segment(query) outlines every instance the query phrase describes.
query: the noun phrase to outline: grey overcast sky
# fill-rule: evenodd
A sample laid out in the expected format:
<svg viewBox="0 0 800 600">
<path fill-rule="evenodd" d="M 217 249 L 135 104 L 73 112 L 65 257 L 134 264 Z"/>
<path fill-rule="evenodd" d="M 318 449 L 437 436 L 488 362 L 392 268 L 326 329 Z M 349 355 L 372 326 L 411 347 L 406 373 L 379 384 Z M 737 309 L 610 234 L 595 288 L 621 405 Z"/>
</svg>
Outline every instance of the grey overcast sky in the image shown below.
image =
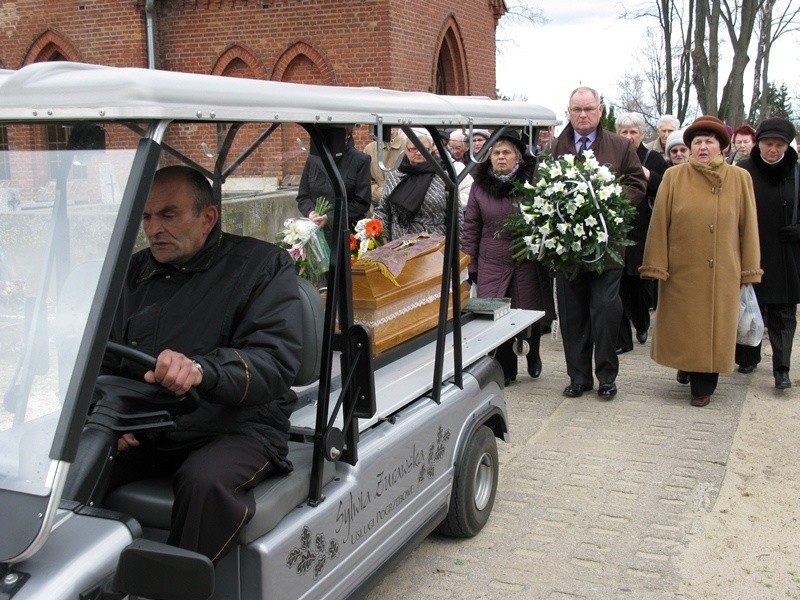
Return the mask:
<svg viewBox="0 0 800 600">
<path fill-rule="evenodd" d="M 505 44 L 497 59 L 497 87 L 504 95 L 525 94 L 530 102 L 542 105 L 556 112 L 559 119 L 563 120 L 570 91 L 581 85 L 594 86 L 608 101 L 616 100 L 618 82 L 625 74 L 638 68 L 637 56 L 644 41 L 645 26 L 655 24 L 648 20 L 626 20 L 619 17 L 622 11 L 619 0 L 538 0 L 533 4 L 542 9 L 549 22 L 540 26 L 506 26 L 500 35 L 514 41 Z M 770 80 L 778 84 L 786 83 L 793 99 L 800 95 L 800 55 L 797 51 L 800 35 L 788 35 L 778 41 L 773 51 L 770 66 Z M 745 77 L 746 104 L 752 82 L 752 73 Z"/>
</svg>

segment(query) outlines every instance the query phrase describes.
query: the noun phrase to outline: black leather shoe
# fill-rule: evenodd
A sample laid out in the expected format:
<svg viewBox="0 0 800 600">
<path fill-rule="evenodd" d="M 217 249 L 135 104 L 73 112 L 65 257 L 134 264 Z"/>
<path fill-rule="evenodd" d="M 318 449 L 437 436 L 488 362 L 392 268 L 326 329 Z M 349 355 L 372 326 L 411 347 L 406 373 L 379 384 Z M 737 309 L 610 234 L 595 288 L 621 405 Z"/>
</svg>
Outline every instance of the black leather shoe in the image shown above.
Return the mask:
<svg viewBox="0 0 800 600">
<path fill-rule="evenodd" d="M 636 337 L 637 341 L 641 344 L 645 344 L 647 342 L 648 336 L 648 331 L 641 332 L 637 331 L 636 333 Z"/>
<path fill-rule="evenodd" d="M 575 383 L 571 383 L 564 389 L 563 394 L 568 397 L 576 398 L 581 396 L 584 392 L 592 390 L 593 386 L 589 385 Z"/>
<path fill-rule="evenodd" d="M 754 364 L 750 365 L 741 365 L 737 368 L 739 373 L 747 374 L 751 373 L 756 369 L 757 365 L 758 364 Z"/>
<path fill-rule="evenodd" d="M 775 385 L 775 389 L 788 389 L 792 387 L 792 384 L 788 372 L 782 371 L 774 371 Z"/>
<path fill-rule="evenodd" d="M 598 396 L 603 400 L 612 400 L 616 396 L 617 392 L 617 386 L 613 383 L 606 383 L 604 384 L 600 384 L 598 388 Z"/>
<path fill-rule="evenodd" d="M 688 373 L 684 371 L 678 370 L 676 374 L 676 381 L 681 384 L 689 384 L 690 382 L 690 377 Z"/>
<path fill-rule="evenodd" d="M 528 374 L 533 378 L 538 378 L 541 374 L 542 368 L 542 364 L 541 359 L 538 355 L 536 358 L 529 361 L 528 366 Z"/>
</svg>

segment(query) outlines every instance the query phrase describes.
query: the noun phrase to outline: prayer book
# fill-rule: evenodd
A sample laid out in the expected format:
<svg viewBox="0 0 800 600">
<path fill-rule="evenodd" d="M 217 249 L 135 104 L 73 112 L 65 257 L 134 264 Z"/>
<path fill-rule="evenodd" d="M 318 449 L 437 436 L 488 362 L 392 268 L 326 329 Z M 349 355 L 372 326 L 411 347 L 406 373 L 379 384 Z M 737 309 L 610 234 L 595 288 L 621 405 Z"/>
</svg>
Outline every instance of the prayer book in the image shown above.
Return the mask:
<svg viewBox="0 0 800 600">
<path fill-rule="evenodd" d="M 475 314 L 488 317 L 495 320 L 509 314 L 511 309 L 510 304 L 512 299 L 508 298 L 470 298 L 466 304 L 465 309 Z"/>
</svg>

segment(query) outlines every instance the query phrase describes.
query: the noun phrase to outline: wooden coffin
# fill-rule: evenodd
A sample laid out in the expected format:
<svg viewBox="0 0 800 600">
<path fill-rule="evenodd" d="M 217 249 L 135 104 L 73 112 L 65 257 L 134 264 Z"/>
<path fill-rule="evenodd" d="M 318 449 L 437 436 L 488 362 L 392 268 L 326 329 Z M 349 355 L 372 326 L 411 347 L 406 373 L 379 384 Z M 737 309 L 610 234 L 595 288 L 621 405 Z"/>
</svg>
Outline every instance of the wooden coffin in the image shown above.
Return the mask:
<svg viewBox="0 0 800 600">
<path fill-rule="evenodd" d="M 438 322 L 442 278 L 444 261 L 444 238 L 436 245 L 408 259 L 396 279 L 398 286 L 383 274 L 377 265 L 365 266 L 356 262 L 352 267 L 353 314 L 355 322 L 367 328 L 372 336 L 373 353 L 377 355 L 413 337 L 436 327 Z M 461 305 L 468 299 L 467 276 L 468 255 L 460 252 Z M 451 298 L 448 316 L 452 318 L 452 302 Z"/>
</svg>

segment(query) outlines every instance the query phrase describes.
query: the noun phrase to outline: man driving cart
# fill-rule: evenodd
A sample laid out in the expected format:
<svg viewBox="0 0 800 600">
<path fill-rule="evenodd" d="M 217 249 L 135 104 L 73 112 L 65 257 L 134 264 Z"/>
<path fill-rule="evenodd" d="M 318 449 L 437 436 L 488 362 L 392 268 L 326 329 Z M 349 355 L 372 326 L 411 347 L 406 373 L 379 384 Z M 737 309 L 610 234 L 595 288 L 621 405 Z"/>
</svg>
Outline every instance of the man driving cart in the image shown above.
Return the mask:
<svg viewBox="0 0 800 600">
<path fill-rule="evenodd" d="M 302 319 L 293 262 L 287 253 L 269 243 L 221 232 L 220 209 L 207 179 L 197 170 L 182 165 L 158 170 L 144 210 L 143 227 L 149 246 L 132 257 L 109 339 L 157 357 L 155 368 L 151 370 L 107 352 L 101 373 L 122 375 L 162 386 L 179 397 L 195 387 L 201 398 L 196 410 L 176 417 L 176 430 L 155 434 L 123 434 L 118 441 L 119 453 L 109 487 L 154 476 L 172 475 L 175 498 L 168 544 L 204 554 L 216 563 L 233 546 L 241 529 L 252 518 L 255 505 L 252 488 L 271 474 L 290 471 L 293 467 L 287 459 L 289 419 L 298 399 L 290 388 L 299 369 Z"/>
</svg>

